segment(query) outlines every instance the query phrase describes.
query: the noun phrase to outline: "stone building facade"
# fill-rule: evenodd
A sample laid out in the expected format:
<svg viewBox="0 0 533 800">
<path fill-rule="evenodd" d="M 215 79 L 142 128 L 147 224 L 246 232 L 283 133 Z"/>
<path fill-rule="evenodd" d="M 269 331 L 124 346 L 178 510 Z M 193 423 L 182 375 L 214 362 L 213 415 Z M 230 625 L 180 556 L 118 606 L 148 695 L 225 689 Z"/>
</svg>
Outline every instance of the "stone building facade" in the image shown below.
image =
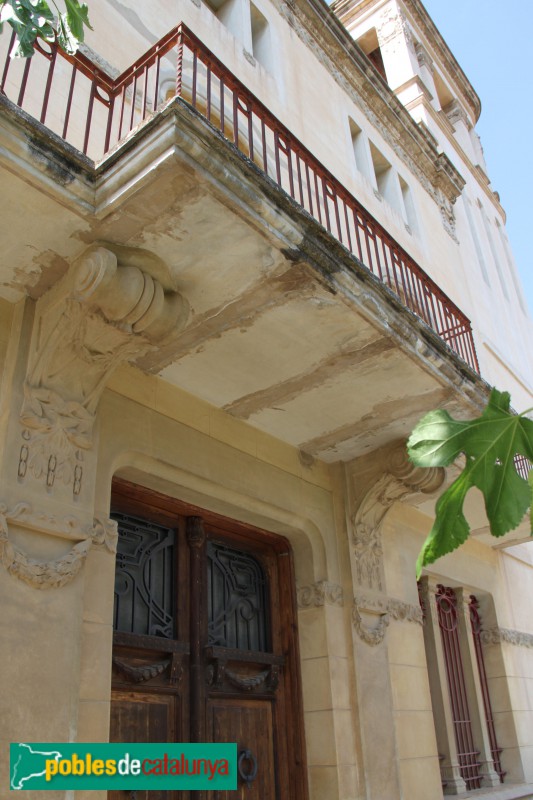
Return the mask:
<svg viewBox="0 0 533 800">
<path fill-rule="evenodd" d="M 236 797 L 265 800 L 436 800 L 444 794 L 489 798 L 533 798 L 533 560 L 527 523 L 497 542 L 490 537 L 480 498 L 468 498 L 471 540 L 415 580 L 415 559 L 432 521 L 435 499 L 457 470 L 417 470 L 405 457 L 405 439 L 422 414 L 439 406 L 464 419 L 481 412 L 492 384 L 510 391 L 517 410 L 532 406 L 532 327 L 505 231 L 505 214 L 490 182 L 476 128 L 479 98 L 419 0 L 338 0 L 331 9 L 318 0 L 90 1 L 93 30 L 77 58 L 68 58 L 43 44 L 28 65 L 8 60 L 9 36 L 3 32 L 0 132 L 2 271 L 0 290 L 0 548 L 2 745 L 0 759 L 5 794 L 9 742 L 62 742 L 231 740 L 248 753 Z"/>
</svg>

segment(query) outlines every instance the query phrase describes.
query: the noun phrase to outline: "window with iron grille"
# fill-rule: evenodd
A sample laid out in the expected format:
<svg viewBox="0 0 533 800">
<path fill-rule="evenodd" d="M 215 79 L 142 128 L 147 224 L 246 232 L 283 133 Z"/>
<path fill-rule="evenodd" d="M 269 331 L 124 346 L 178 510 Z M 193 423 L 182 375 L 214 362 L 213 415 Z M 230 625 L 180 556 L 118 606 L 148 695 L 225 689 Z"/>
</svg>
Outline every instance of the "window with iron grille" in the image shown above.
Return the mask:
<svg viewBox="0 0 533 800">
<path fill-rule="evenodd" d="M 477 600 L 462 589 L 436 584 L 426 577 L 420 582 L 419 588 L 425 623 L 424 634 L 434 716 L 440 757 L 443 788 L 445 792 L 459 793 L 496 785 L 503 781 L 505 773 L 500 761 L 501 751 L 497 742 L 481 639 L 482 624 Z"/>
</svg>

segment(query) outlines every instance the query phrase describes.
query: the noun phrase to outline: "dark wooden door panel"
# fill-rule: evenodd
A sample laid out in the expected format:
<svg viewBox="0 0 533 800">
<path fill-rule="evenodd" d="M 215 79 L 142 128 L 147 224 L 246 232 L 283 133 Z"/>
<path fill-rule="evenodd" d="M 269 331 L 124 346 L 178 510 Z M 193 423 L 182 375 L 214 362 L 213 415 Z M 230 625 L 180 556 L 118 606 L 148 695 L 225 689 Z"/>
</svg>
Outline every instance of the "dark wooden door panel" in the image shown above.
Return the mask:
<svg viewBox="0 0 533 800">
<path fill-rule="evenodd" d="M 114 691 L 112 695 L 110 741 L 130 743 L 147 742 L 160 742 L 175 741 L 175 721 L 177 717 L 177 706 L 180 698 L 170 695 L 163 695 L 134 692 L 120 692 Z M 135 795 L 135 800 L 166 800 L 176 793 L 172 792 L 136 790 Z M 132 796 L 131 791 L 109 791 L 107 800 L 130 800 Z"/>
<path fill-rule="evenodd" d="M 257 765 L 257 777 L 248 784 L 239 777 L 238 792 L 229 791 L 208 793 L 209 800 L 235 800 L 241 798 L 248 800 L 277 800 L 275 763 L 274 754 L 272 715 L 272 704 L 270 700 L 236 699 L 219 699 L 210 701 L 208 710 L 209 730 L 214 742 L 237 742 L 239 754 L 247 749 L 252 754 L 253 759 L 246 759 L 242 764 L 243 772 L 249 776 L 254 767 L 254 759 Z"/>
<path fill-rule="evenodd" d="M 294 576 L 290 548 L 283 538 L 234 522 L 123 481 L 115 481 L 112 514 L 119 522 L 113 662 L 111 742 L 169 742 L 190 741 L 237 742 L 238 751 L 248 753 L 240 765 L 245 777 L 258 769 L 253 781 L 239 779 L 237 791 L 179 792 L 136 792 L 135 800 L 166 800 L 196 796 L 210 800 L 304 800 L 307 796 L 295 612 Z M 131 792 L 111 792 L 108 800 L 132 800 Z"/>
<path fill-rule="evenodd" d="M 170 742 L 175 741 L 175 730 L 176 706 L 179 699 L 175 696 L 134 692 L 122 693 L 113 691 L 110 736 L 111 741 L 131 743 L 138 742 Z"/>
</svg>

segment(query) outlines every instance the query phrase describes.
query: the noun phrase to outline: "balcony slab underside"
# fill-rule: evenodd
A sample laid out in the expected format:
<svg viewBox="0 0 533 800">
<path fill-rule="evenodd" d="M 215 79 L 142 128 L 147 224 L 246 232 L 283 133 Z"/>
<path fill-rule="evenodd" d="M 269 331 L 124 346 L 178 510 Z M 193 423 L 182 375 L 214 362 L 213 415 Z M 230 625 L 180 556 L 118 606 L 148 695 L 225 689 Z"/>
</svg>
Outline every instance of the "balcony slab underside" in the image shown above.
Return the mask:
<svg viewBox="0 0 533 800">
<path fill-rule="evenodd" d="M 0 160 L 3 191 L 0 200 L 4 254 L 0 268 L 0 295 L 12 303 L 27 294 L 37 299 L 65 273 L 69 264 L 91 243 L 102 242 L 151 252 L 168 266 L 156 276 L 167 290 L 178 290 L 187 297 L 193 312 L 177 344 L 160 348 L 156 360 L 146 355 L 137 366 L 301 450 L 303 454 L 329 462 L 352 459 L 406 435 L 424 412 L 439 406 L 460 417 L 477 412 L 486 400 L 487 387 L 435 334 L 315 222 L 182 100 L 174 100 L 97 166 L 89 162 L 1 97 Z"/>
</svg>

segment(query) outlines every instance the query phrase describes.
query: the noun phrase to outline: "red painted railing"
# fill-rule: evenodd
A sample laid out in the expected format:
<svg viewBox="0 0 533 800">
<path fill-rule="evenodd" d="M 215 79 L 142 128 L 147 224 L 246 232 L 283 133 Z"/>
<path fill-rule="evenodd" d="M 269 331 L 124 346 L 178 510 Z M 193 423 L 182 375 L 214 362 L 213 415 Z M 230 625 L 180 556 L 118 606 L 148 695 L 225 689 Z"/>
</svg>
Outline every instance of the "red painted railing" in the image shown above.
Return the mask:
<svg viewBox="0 0 533 800">
<path fill-rule="evenodd" d="M 172 97 L 179 96 L 188 102 L 343 245 L 426 323 L 474 370 L 479 371 L 470 321 L 375 219 L 307 149 L 184 25 L 180 24 L 114 80 L 81 54 L 69 56 L 54 45 L 38 43 L 34 57 L 23 62 L 12 60 L 6 55 L 0 88 L 9 98 L 84 153 L 97 160 L 107 153 Z"/>
</svg>

